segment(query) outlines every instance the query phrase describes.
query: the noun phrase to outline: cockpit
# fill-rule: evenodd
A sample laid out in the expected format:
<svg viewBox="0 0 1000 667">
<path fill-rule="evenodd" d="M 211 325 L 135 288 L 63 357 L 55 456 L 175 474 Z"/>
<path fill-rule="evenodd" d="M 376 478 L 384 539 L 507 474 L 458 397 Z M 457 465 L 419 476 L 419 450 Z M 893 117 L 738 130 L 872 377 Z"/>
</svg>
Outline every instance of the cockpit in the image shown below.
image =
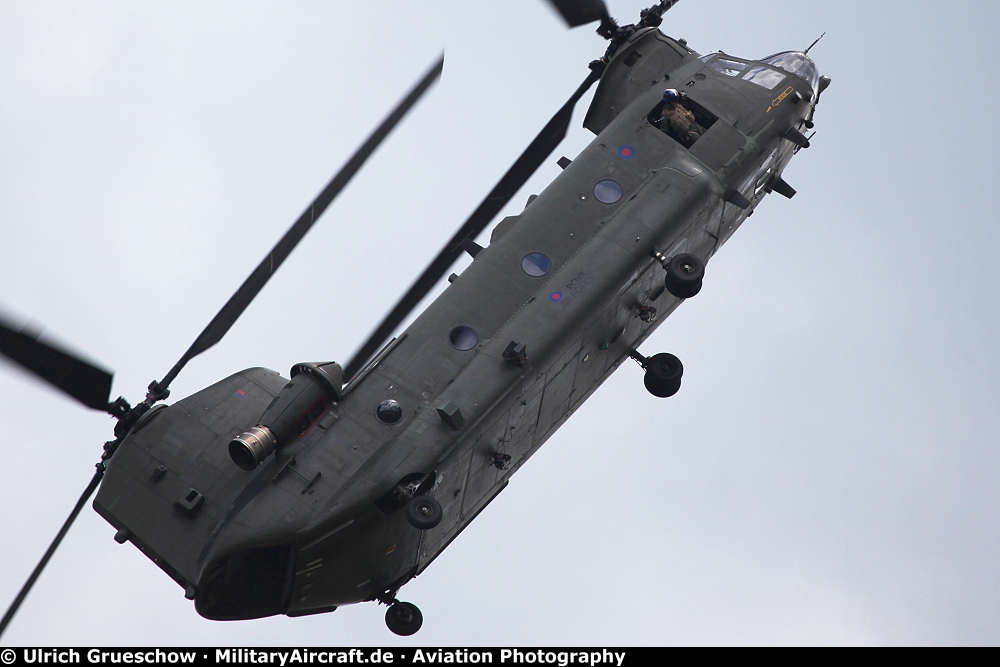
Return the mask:
<svg viewBox="0 0 1000 667">
<path fill-rule="evenodd" d="M 819 80 L 818 70 L 814 62 L 803 52 L 788 51 L 776 54 L 759 61 L 780 69 L 797 76 L 809 83 L 812 89 L 816 92 Z"/>
<path fill-rule="evenodd" d="M 795 75 L 808 83 L 814 91 L 820 92 L 817 87 L 821 83 L 816 64 L 803 52 L 789 51 L 775 54 L 756 62 L 740 59 L 721 52 L 704 55 L 700 58 L 717 74 L 746 81 L 770 90 L 774 89 L 785 80 L 787 74 Z"/>
</svg>

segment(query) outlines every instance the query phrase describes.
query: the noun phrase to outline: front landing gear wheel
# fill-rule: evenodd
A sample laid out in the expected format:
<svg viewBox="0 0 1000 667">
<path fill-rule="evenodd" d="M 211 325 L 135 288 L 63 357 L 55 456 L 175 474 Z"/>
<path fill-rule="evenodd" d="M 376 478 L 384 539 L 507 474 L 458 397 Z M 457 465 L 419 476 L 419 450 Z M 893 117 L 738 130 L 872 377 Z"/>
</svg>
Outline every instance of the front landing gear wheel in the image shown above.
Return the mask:
<svg viewBox="0 0 1000 667">
<path fill-rule="evenodd" d="M 405 509 L 405 516 L 407 521 L 414 527 L 420 530 L 429 530 L 439 525 L 443 517 L 443 511 L 440 505 L 435 499 L 428 496 L 421 495 L 412 497 Z"/>
<path fill-rule="evenodd" d="M 682 253 L 675 256 L 665 263 L 664 267 L 666 271 L 665 286 L 668 292 L 678 298 L 691 298 L 700 292 L 705 271 L 704 264 L 701 259 L 691 253 Z"/>
<path fill-rule="evenodd" d="M 665 398 L 672 396 L 679 390 L 683 373 L 683 365 L 676 356 L 666 353 L 661 353 L 646 359 L 645 368 L 644 384 L 647 390 L 656 397 Z"/>
<path fill-rule="evenodd" d="M 420 610 L 412 603 L 396 601 L 388 608 L 385 615 L 385 621 L 389 630 L 395 634 L 401 636 L 409 636 L 414 634 L 421 628 L 423 619 Z"/>
</svg>

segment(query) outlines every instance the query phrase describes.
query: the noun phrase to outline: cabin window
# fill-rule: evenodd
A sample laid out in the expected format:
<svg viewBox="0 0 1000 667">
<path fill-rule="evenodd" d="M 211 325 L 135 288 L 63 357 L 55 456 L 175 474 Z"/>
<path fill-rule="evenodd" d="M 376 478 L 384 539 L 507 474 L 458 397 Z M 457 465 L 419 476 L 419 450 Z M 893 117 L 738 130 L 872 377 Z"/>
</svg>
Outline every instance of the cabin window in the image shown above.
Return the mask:
<svg viewBox="0 0 1000 667">
<path fill-rule="evenodd" d="M 530 276 L 535 277 L 540 277 L 546 275 L 549 271 L 551 267 L 551 262 L 547 256 L 541 253 L 534 252 L 528 254 L 522 259 L 521 266 L 523 271 Z"/>
<path fill-rule="evenodd" d="M 387 399 L 378 404 L 375 411 L 375 414 L 378 420 L 386 424 L 395 424 L 402 420 L 403 414 L 403 410 L 401 404 L 394 399 Z"/>
<path fill-rule="evenodd" d="M 602 180 L 595 185 L 594 191 L 594 195 L 597 200 L 606 204 L 612 204 L 617 202 L 623 197 L 623 191 L 621 186 L 616 182 L 612 180 Z"/>
<path fill-rule="evenodd" d="M 478 334 L 472 328 L 462 325 L 452 329 L 449 335 L 449 341 L 452 346 L 458 350 L 465 351 L 473 349 L 478 343 Z"/>
</svg>

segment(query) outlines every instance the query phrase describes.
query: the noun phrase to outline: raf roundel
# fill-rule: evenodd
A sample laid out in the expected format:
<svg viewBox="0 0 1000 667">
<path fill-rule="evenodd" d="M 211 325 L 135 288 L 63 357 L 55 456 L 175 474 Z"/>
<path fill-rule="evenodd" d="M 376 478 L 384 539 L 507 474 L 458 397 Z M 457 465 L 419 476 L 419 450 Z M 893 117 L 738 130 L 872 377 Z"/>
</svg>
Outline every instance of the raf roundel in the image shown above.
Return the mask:
<svg viewBox="0 0 1000 667">
<path fill-rule="evenodd" d="M 563 293 L 558 291 L 551 294 L 550 295 L 550 300 L 554 302 L 558 302 L 562 300 L 563 298 Z"/>
<path fill-rule="evenodd" d="M 620 157 L 626 160 L 630 160 L 635 154 L 635 150 L 632 146 L 628 145 L 624 145 L 619 148 L 618 153 Z"/>
</svg>

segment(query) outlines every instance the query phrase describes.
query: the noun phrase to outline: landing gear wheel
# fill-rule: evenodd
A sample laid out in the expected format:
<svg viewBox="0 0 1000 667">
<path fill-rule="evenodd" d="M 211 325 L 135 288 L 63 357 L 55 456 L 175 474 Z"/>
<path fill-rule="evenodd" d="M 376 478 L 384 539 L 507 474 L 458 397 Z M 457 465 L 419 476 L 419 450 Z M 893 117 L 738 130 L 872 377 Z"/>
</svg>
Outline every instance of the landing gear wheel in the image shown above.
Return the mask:
<svg viewBox="0 0 1000 667">
<path fill-rule="evenodd" d="M 443 511 L 440 505 L 435 499 L 428 496 L 419 495 L 413 497 L 406 506 L 405 511 L 406 520 L 414 527 L 420 530 L 429 530 L 439 525 L 443 517 Z"/>
<path fill-rule="evenodd" d="M 649 392 L 656 397 L 665 398 L 673 396 L 680 389 L 683 372 L 683 365 L 676 356 L 666 353 L 661 353 L 647 359 L 645 367 L 644 385 Z"/>
<path fill-rule="evenodd" d="M 385 621 L 389 630 L 395 634 L 401 636 L 409 636 L 414 634 L 421 628 L 423 619 L 420 610 L 412 603 L 398 601 L 389 606 L 385 615 Z"/>
<path fill-rule="evenodd" d="M 678 298 L 690 298 L 700 293 L 705 270 L 704 263 L 695 255 L 688 253 L 681 253 L 670 259 L 665 265 L 666 272 L 665 287 L 672 295 Z"/>
</svg>

